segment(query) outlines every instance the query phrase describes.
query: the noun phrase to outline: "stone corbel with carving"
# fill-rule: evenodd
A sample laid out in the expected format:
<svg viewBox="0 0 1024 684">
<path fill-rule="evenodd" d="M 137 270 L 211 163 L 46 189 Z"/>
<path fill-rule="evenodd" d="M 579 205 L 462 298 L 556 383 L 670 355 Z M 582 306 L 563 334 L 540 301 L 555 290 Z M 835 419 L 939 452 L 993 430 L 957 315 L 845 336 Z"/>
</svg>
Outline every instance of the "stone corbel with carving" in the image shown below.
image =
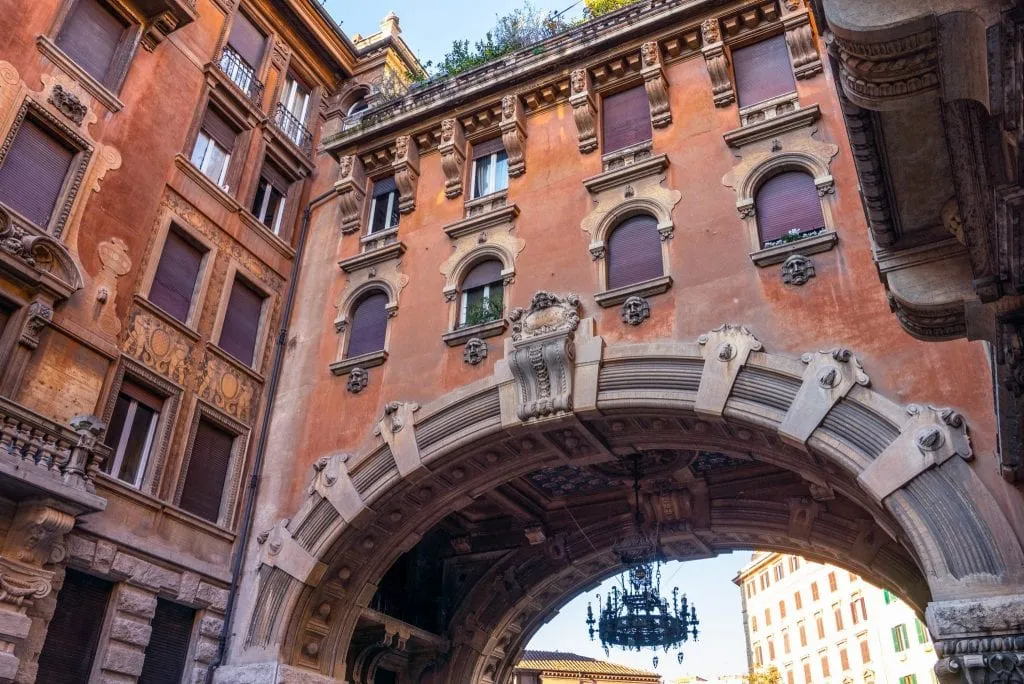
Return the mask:
<svg viewBox="0 0 1024 684">
<path fill-rule="evenodd" d="M 814 32 L 810 22 L 809 11 L 801 0 L 789 0 L 782 3 L 783 13 L 783 24 L 785 28 L 785 35 L 794 74 L 797 79 L 807 79 L 823 71 L 823 65 L 818 51 Z"/>
<path fill-rule="evenodd" d="M 523 421 L 561 415 L 572 411 L 573 379 L 575 368 L 574 334 L 580 323 L 579 311 L 580 299 L 574 294 L 559 296 L 549 292 L 541 291 L 535 294 L 529 308 L 514 308 L 509 317 L 512 322 L 512 351 L 508 358 L 509 366 L 516 383 L 518 400 L 516 410 L 518 418 Z"/>
<path fill-rule="evenodd" d="M 508 160 L 508 174 L 512 177 L 522 176 L 526 170 L 524 151 L 524 142 L 526 138 L 525 120 L 522 103 L 517 95 L 506 95 L 502 100 L 502 117 L 500 123 L 503 144 L 505 148 Z"/>
<path fill-rule="evenodd" d="M 712 85 L 713 103 L 718 107 L 728 106 L 735 101 L 735 93 L 730 75 L 729 61 L 722 38 L 721 29 L 717 19 L 711 18 L 702 23 L 701 28 L 703 44 L 702 50 Z"/>
<path fill-rule="evenodd" d="M 399 213 L 406 214 L 411 212 L 415 209 L 416 193 L 419 174 L 419 157 L 417 144 L 412 136 L 399 136 L 396 140 L 396 146 L 395 156 L 392 166 L 396 185 L 399 193 Z"/>
<path fill-rule="evenodd" d="M 357 155 L 342 156 L 339 161 L 339 178 L 334 187 L 339 199 L 342 233 L 346 234 L 358 231 L 360 226 L 365 195 L 366 180 L 364 168 L 362 162 Z"/>
<path fill-rule="evenodd" d="M 456 118 L 442 120 L 440 142 L 438 147 L 441 157 L 442 170 L 445 177 L 445 195 L 449 200 L 461 195 L 463 191 L 463 181 L 466 156 L 466 142 L 462 125 Z"/>
<path fill-rule="evenodd" d="M 596 122 L 596 107 L 591 91 L 591 80 L 587 69 L 577 69 L 570 74 L 571 92 L 569 100 L 573 110 L 573 116 L 577 131 L 580 152 L 586 154 L 597 149 L 598 145 Z"/>
<path fill-rule="evenodd" d="M 656 128 L 666 127 L 673 122 L 668 94 L 668 82 L 666 78 L 661 58 L 660 46 L 656 40 L 641 44 L 642 65 L 641 73 L 644 79 L 645 90 L 648 96 L 652 126 Z"/>
</svg>

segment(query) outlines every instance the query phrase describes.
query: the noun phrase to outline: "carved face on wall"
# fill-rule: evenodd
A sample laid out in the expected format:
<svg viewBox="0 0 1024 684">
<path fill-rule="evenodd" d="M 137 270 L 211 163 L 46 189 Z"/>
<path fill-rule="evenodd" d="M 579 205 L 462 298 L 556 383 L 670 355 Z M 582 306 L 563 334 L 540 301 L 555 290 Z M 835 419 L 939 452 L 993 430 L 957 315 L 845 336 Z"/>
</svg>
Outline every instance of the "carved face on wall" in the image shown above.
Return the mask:
<svg viewBox="0 0 1024 684">
<path fill-rule="evenodd" d="M 581 69 L 578 69 L 571 72 L 571 89 L 573 93 L 584 92 L 586 89 L 586 85 L 587 79 L 585 70 Z"/>
<path fill-rule="evenodd" d="M 508 95 L 502 98 L 502 116 L 504 120 L 510 120 L 514 118 L 515 112 L 515 96 L 511 95 Z"/>
<path fill-rule="evenodd" d="M 704 21 L 701 26 L 703 41 L 705 45 L 720 42 L 721 38 L 720 28 L 717 19 L 709 19 Z"/>
<path fill-rule="evenodd" d="M 446 119 L 441 121 L 441 141 L 444 143 L 449 143 L 454 140 L 455 128 L 455 119 Z"/>
<path fill-rule="evenodd" d="M 351 177 L 354 165 L 354 161 L 352 156 L 342 156 L 339 161 L 340 178 L 347 178 Z"/>
<path fill-rule="evenodd" d="M 628 325 L 635 326 L 639 325 L 650 317 L 650 306 L 646 299 L 638 296 L 631 296 L 624 301 L 622 306 L 621 315 L 622 321 Z"/>
<path fill-rule="evenodd" d="M 401 136 L 396 139 L 396 158 L 401 159 L 407 158 L 409 150 L 409 136 Z"/>
<path fill-rule="evenodd" d="M 651 66 L 658 63 L 658 53 L 659 51 L 657 42 L 652 41 L 643 43 L 641 47 L 641 52 L 644 66 Z"/>
</svg>

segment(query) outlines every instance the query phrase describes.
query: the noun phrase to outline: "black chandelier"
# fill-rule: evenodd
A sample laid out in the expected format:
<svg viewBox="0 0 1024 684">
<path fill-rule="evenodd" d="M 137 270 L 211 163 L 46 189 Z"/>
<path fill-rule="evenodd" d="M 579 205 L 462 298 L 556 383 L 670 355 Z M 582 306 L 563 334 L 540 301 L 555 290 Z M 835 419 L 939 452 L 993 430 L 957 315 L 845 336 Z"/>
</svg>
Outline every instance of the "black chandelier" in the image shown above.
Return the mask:
<svg viewBox="0 0 1024 684">
<path fill-rule="evenodd" d="M 673 588 L 671 603 L 661 595 L 661 570 L 664 559 L 657 536 L 652 538 L 643 531 L 639 498 L 642 455 L 631 456 L 636 511 L 634 534 L 613 548 L 627 570 L 619 576 L 619 586 L 613 586 L 602 607 L 601 597 L 597 594 L 597 603 L 600 615 L 596 620 L 589 602 L 587 610 L 587 623 L 591 640 L 598 635 L 607 656 L 611 647 L 638 652 L 645 648 L 669 650 L 679 648 L 684 642 L 697 640 L 699 623 L 695 609 L 684 594 L 680 596 L 678 588 Z M 683 660 L 683 653 L 679 651 L 676 658 L 680 664 Z M 656 654 L 652 660 L 656 668 L 659 660 Z"/>
</svg>

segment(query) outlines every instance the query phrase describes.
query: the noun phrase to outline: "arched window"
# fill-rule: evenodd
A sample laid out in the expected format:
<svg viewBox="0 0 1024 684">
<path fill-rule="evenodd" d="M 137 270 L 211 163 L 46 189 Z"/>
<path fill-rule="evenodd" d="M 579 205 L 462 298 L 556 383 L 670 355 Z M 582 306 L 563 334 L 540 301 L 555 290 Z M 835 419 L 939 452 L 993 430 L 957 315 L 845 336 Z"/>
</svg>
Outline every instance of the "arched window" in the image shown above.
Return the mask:
<svg viewBox="0 0 1024 684">
<path fill-rule="evenodd" d="M 762 247 L 772 247 L 824 228 L 825 224 L 821 203 L 813 177 L 808 173 L 800 171 L 787 171 L 773 176 L 762 184 L 755 195 L 756 216 Z"/>
<path fill-rule="evenodd" d="M 464 279 L 460 288 L 459 327 L 478 325 L 498 320 L 503 316 L 503 292 L 502 263 L 494 258 L 479 263 L 470 270 Z"/>
<path fill-rule="evenodd" d="M 346 113 L 347 116 L 353 116 L 369 108 L 369 105 L 365 96 L 363 96 L 353 102 Z"/>
<path fill-rule="evenodd" d="M 378 289 L 364 295 L 357 301 L 352 310 L 348 346 L 346 356 L 350 358 L 384 350 L 387 329 L 388 315 L 386 308 L 388 296 Z"/>
<path fill-rule="evenodd" d="M 607 242 L 607 285 L 609 289 L 614 289 L 664 276 L 661 241 L 657 226 L 657 220 L 651 215 L 638 215 L 626 219 L 611 232 Z"/>
</svg>

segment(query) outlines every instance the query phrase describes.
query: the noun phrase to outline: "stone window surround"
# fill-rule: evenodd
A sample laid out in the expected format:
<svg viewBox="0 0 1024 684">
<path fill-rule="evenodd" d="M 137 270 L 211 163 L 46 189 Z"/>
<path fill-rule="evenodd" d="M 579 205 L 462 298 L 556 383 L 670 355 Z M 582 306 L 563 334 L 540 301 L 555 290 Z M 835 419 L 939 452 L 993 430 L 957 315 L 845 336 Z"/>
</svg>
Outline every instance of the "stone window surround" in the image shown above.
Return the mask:
<svg viewBox="0 0 1024 684">
<path fill-rule="evenodd" d="M 345 375 L 355 367 L 366 369 L 382 365 L 387 361 L 392 331 L 390 320 L 396 316 L 398 311 L 398 293 L 392 283 L 386 280 L 372 278 L 347 293 L 339 311 L 339 317 L 334 321 L 335 328 L 340 338 L 338 342 L 338 359 L 328 367 L 335 376 Z M 353 357 L 348 356 L 349 337 L 346 333 L 352 317 L 352 311 L 358 301 L 367 294 L 375 291 L 384 293 L 388 298 L 385 308 L 389 322 L 385 333 L 384 348 L 374 352 Z"/>
<path fill-rule="evenodd" d="M 515 257 L 505 245 L 489 244 L 485 242 L 461 258 L 449 275 L 443 292 L 446 300 L 449 304 L 449 331 L 441 336 L 447 346 L 451 347 L 464 345 L 470 338 L 477 337 L 483 339 L 503 334 L 509 324 L 504 316 L 496 320 L 471 326 L 457 327 L 459 315 L 462 283 L 472 268 L 486 260 L 499 260 L 503 266 L 501 272 L 503 295 L 503 302 L 506 308 L 509 300 L 508 287 L 515 279 Z"/>
<path fill-rule="evenodd" d="M 210 338 L 211 343 L 215 344 L 222 355 L 250 373 L 260 373 L 267 345 L 271 339 L 270 326 L 273 311 L 275 306 L 274 295 L 271 291 L 259 282 L 258 278 L 241 268 L 237 262 L 231 261 L 228 266 Z M 260 293 L 263 298 L 254 348 L 252 365 L 247 365 L 219 347 L 224 321 L 233 285 L 237 275 L 252 289 Z"/>
<path fill-rule="evenodd" d="M 244 197 L 248 194 L 240 192 L 246 179 L 245 175 L 247 153 L 253 136 L 258 128 L 265 123 L 266 117 L 245 100 L 236 97 L 228 89 L 216 87 L 210 84 L 208 79 L 206 91 L 197 108 L 195 116 L 186 138 L 186 145 L 180 156 L 191 169 L 186 171 L 204 186 L 220 202 L 231 211 L 239 211 L 240 205 L 237 198 Z M 205 115 L 212 103 L 215 107 L 216 111 L 231 123 L 238 131 L 228 164 L 228 168 L 224 178 L 225 189 L 208 177 L 192 164 L 191 159 L 202 125 Z M 250 183 L 258 183 L 258 179 L 249 179 Z"/>
</svg>

